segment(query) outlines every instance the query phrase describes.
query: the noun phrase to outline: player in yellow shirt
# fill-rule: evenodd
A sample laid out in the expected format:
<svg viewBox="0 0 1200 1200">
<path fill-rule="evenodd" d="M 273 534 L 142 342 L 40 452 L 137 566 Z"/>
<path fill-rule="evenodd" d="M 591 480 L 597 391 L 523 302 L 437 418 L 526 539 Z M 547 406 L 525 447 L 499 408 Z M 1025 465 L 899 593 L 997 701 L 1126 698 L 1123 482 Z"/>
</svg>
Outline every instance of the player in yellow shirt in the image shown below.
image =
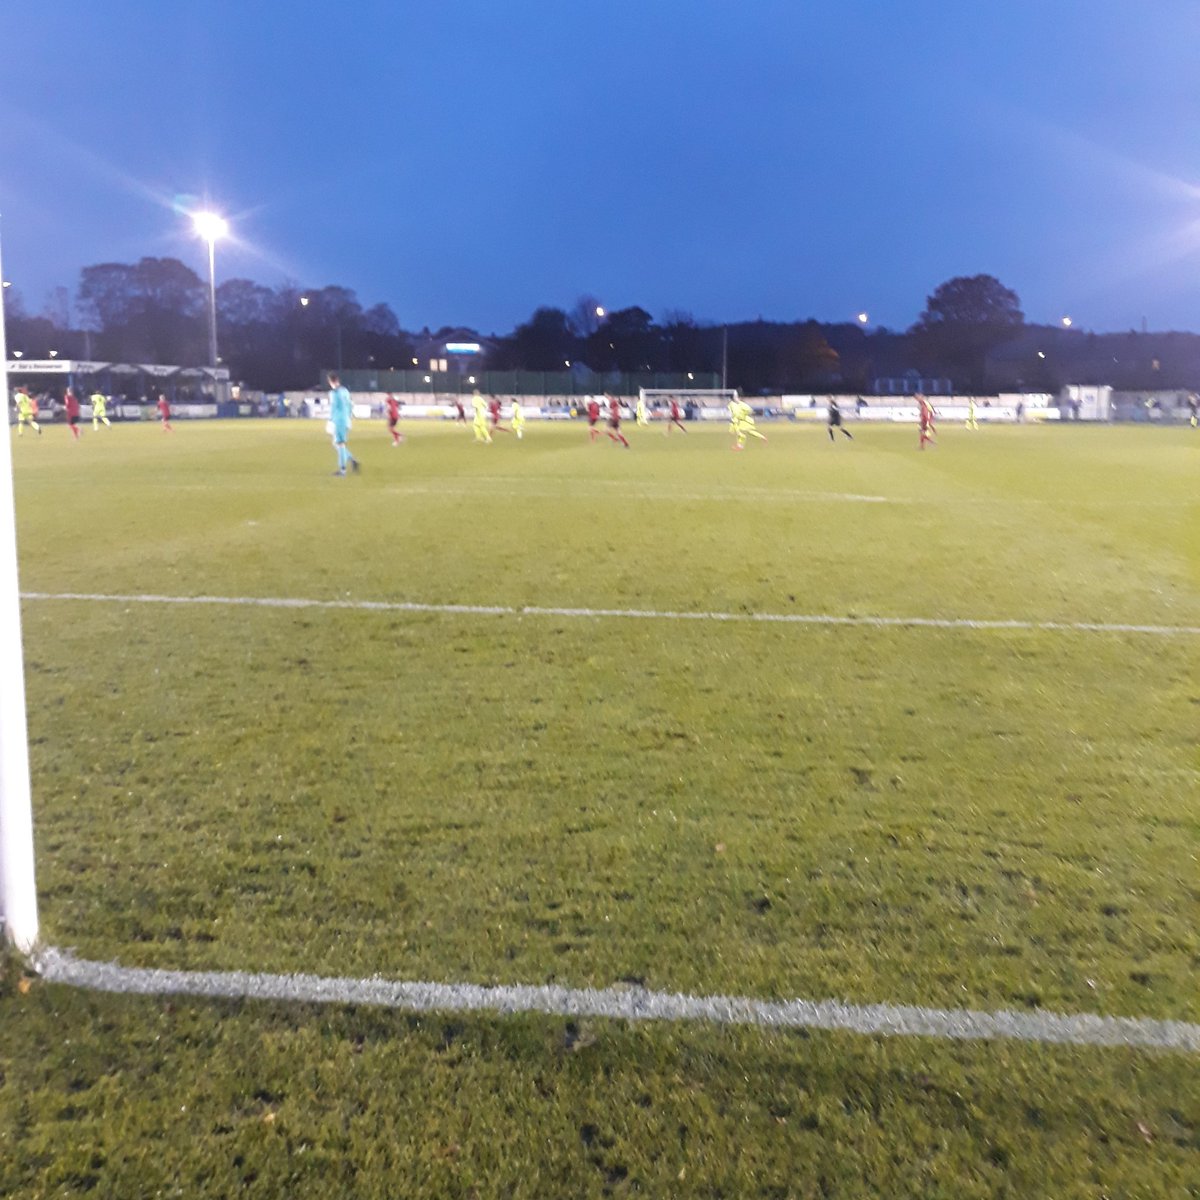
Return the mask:
<svg viewBox="0 0 1200 1200">
<path fill-rule="evenodd" d="M 24 434 L 24 425 L 29 424 L 35 432 L 40 435 L 42 429 L 36 419 L 36 408 L 35 403 L 28 393 L 24 386 L 18 386 L 15 395 L 15 401 L 17 412 L 17 427 L 19 436 Z"/>
<path fill-rule="evenodd" d="M 107 400 L 103 393 L 98 391 L 89 397 L 92 408 L 93 429 L 98 430 L 101 423 L 110 427 L 111 423 L 106 414 Z"/>
<path fill-rule="evenodd" d="M 518 398 L 514 397 L 511 409 L 510 426 L 518 439 L 522 439 L 525 420 L 522 407 Z"/>
<path fill-rule="evenodd" d="M 966 421 L 966 429 L 977 430 L 979 427 L 976 414 L 976 403 L 974 397 L 968 397 L 968 413 Z"/>
<path fill-rule="evenodd" d="M 737 439 L 731 449 L 736 450 L 744 449 L 747 436 L 752 436 L 766 443 L 767 438 L 756 429 L 753 411 L 747 402 L 739 398 L 735 398 L 729 402 L 728 408 L 730 419 L 730 429 Z"/>
<path fill-rule="evenodd" d="M 649 426 L 649 416 L 643 396 L 639 392 L 639 396 L 635 408 L 635 422 L 637 426 Z"/>
<path fill-rule="evenodd" d="M 477 443 L 481 442 L 490 444 L 493 440 L 487 426 L 488 420 L 487 404 L 479 391 L 476 389 L 472 397 L 474 439 Z"/>
</svg>

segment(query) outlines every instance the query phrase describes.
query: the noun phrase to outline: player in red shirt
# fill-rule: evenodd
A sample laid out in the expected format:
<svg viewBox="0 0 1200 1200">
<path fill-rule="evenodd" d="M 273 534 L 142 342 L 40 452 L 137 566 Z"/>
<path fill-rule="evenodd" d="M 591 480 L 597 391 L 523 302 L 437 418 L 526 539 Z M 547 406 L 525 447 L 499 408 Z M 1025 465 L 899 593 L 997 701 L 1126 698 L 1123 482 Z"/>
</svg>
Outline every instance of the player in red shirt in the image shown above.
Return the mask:
<svg viewBox="0 0 1200 1200">
<path fill-rule="evenodd" d="M 160 393 L 156 406 L 159 412 L 161 424 L 164 430 L 171 433 L 172 429 L 170 422 L 170 406 L 165 394 Z"/>
<path fill-rule="evenodd" d="M 456 415 L 455 419 L 457 423 L 466 424 L 466 417 L 464 405 L 461 398 L 456 398 L 454 403 L 456 408 Z"/>
<path fill-rule="evenodd" d="M 919 448 L 923 450 L 927 442 L 935 444 L 935 436 L 934 419 L 936 414 L 932 405 L 923 394 L 917 394 L 916 398 L 919 411 L 919 421 L 920 437 Z"/>
<path fill-rule="evenodd" d="M 80 436 L 78 425 L 80 414 L 80 404 L 72 389 L 67 387 L 64 397 L 64 405 L 68 424 L 74 440 L 78 441 Z"/>
<path fill-rule="evenodd" d="M 629 448 L 629 443 L 620 430 L 621 417 L 619 400 L 614 396 L 610 395 L 608 399 L 609 409 L 609 422 L 608 437 L 615 442 L 622 444 L 625 448 Z"/>
<path fill-rule="evenodd" d="M 388 426 L 392 439 L 392 445 L 396 446 L 404 441 L 404 436 L 398 431 L 397 427 L 400 411 L 400 404 L 393 395 L 389 393 L 385 401 Z"/>
<path fill-rule="evenodd" d="M 590 441 L 594 442 L 599 434 L 599 423 L 601 410 L 600 405 L 595 397 L 591 397 L 588 402 L 586 410 L 589 424 L 590 436 Z"/>
<path fill-rule="evenodd" d="M 491 425 L 491 430 L 494 432 L 499 431 L 510 432 L 509 428 L 500 424 L 501 407 L 501 403 L 498 397 L 492 396 L 488 403 L 488 410 L 490 415 Z"/>
<path fill-rule="evenodd" d="M 668 436 L 673 426 L 677 427 L 686 434 L 688 431 L 682 422 L 682 414 L 678 401 L 676 397 L 670 397 L 670 415 L 665 434 Z"/>
</svg>

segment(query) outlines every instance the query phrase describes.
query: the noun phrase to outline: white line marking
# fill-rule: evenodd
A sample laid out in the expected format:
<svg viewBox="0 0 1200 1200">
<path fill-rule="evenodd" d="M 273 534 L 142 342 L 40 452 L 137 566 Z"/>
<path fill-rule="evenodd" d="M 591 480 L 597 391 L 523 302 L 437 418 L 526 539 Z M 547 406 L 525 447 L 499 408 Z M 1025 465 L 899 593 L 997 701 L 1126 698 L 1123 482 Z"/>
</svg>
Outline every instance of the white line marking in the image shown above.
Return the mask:
<svg viewBox="0 0 1200 1200">
<path fill-rule="evenodd" d="M 746 997 L 704 996 L 655 992 L 640 988 L 576 989 L 557 986 L 486 986 L 473 985 L 237 972 L 204 972 L 135 968 L 78 959 L 54 948 L 43 948 L 32 958 L 36 969 L 46 981 L 106 992 L 146 995 L 181 995 L 252 1000 L 380 1006 L 418 1012 L 453 1011 L 542 1014 L 571 1017 L 602 1017 L 629 1020 L 705 1021 L 721 1024 L 851 1031 L 886 1036 L 923 1036 L 954 1040 L 1009 1039 L 1028 1042 L 1151 1048 L 1200 1052 L 1200 1025 L 1178 1021 L 1033 1012 L 950 1010 L 911 1006 L 845 1004 L 837 1001 L 766 1001 Z"/>
<path fill-rule="evenodd" d="M 421 603 L 401 601 L 337 600 L 280 597 L 176 596 L 152 594 L 54 593 L 27 591 L 20 594 L 24 601 L 73 601 L 151 604 L 214 605 L 293 609 L 317 609 L 481 615 L 515 615 L 608 619 L 774 623 L 816 626 L 850 626 L 880 628 L 913 628 L 1110 633 L 1130 633 L 1166 637 L 1200 636 L 1200 626 L 1117 623 L 949 618 L 905 617 L 703 611 Z"/>
</svg>

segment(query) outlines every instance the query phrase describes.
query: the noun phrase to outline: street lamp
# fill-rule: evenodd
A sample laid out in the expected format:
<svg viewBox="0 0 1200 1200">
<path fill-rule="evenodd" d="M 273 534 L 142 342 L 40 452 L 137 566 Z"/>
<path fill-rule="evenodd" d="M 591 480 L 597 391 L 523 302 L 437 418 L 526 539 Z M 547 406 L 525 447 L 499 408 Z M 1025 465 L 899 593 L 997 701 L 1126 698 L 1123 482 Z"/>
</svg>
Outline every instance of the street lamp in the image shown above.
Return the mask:
<svg viewBox="0 0 1200 1200">
<path fill-rule="evenodd" d="M 210 365 L 215 369 L 219 362 L 217 348 L 215 285 L 215 241 L 228 233 L 228 222 L 217 214 L 209 212 L 193 213 L 193 224 L 196 233 L 208 243 L 210 287 L 209 328 L 209 349 Z"/>
</svg>

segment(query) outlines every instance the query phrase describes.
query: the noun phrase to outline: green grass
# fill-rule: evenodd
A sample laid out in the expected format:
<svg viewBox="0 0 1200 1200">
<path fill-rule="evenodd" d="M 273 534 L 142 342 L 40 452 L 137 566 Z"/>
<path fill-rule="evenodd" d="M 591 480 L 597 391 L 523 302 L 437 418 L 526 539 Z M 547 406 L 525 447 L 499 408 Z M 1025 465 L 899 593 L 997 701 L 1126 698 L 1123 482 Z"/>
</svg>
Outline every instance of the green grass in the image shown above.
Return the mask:
<svg viewBox="0 0 1200 1200">
<path fill-rule="evenodd" d="M 260 609 L 40 600 L 23 610 L 44 939 L 128 964 L 602 986 L 633 979 L 657 989 L 1198 1019 L 1200 638 L 1064 632 L 849 628 L 563 617 Z M 22 581 L 25 591 L 241 595 L 450 603 L 1121 622 L 1200 626 L 1200 440 L 1188 429 L 947 428 L 936 450 L 917 453 L 913 430 L 866 426 L 832 447 L 821 429 L 767 427 L 771 444 L 730 455 L 723 429 L 694 427 L 687 438 L 633 430 L 633 450 L 589 444 L 581 426 L 531 426 L 526 441 L 476 448 L 461 428 L 423 424 L 394 452 L 377 425 L 354 429 L 364 474 L 339 480 L 317 423 L 113 428 L 73 446 L 62 429 L 14 442 Z M 0 1191 L 52 1196 L 91 1180 L 102 1194 L 284 1194 L 430 1195 L 965 1196 L 1200 1195 L 1195 1063 L 1182 1056 L 597 1023 L 571 1033 L 553 1019 L 436 1018 L 83 996 L 38 984 L 21 993 L 10 968 L 0 1015 Z"/>
</svg>

